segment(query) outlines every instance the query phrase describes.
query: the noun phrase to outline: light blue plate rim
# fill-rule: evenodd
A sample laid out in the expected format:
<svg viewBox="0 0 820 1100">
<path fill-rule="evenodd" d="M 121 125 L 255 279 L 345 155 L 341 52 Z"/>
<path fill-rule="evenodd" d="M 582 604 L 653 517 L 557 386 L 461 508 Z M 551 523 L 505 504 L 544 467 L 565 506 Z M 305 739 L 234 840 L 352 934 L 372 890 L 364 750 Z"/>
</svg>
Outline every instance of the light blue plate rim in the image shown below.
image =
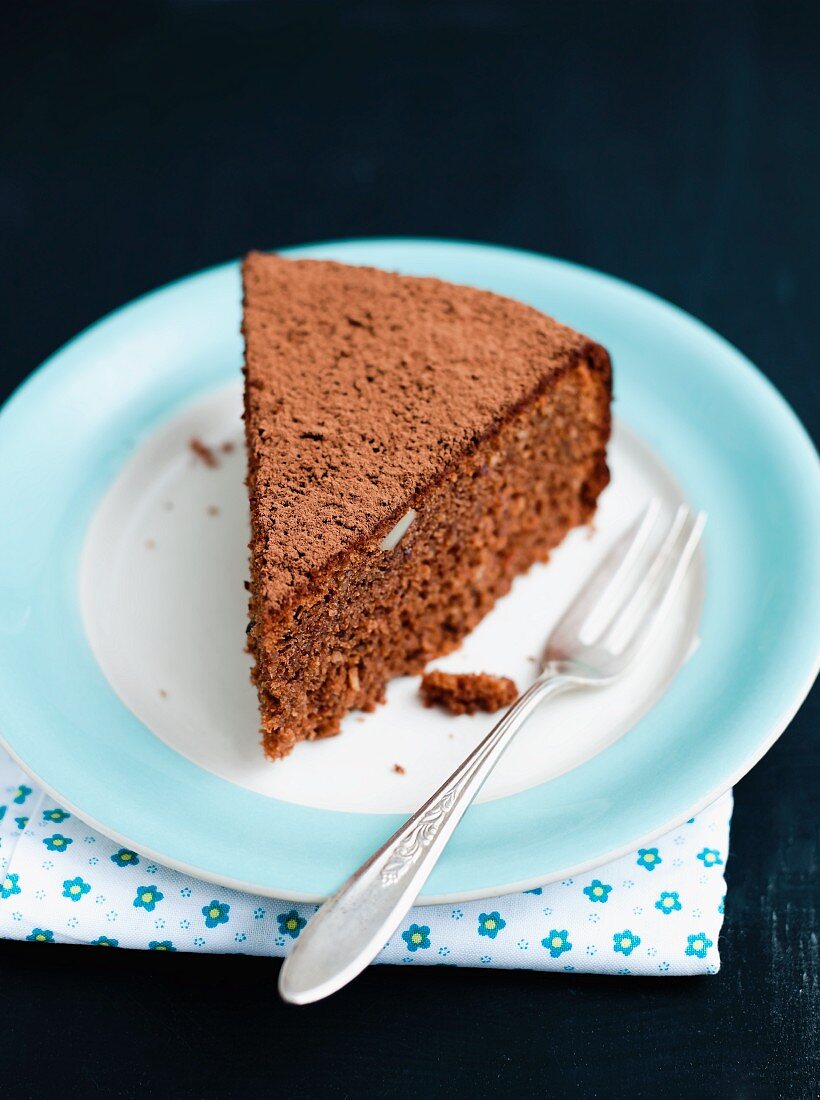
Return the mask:
<svg viewBox="0 0 820 1100">
<path fill-rule="evenodd" d="M 618 414 L 642 435 L 671 469 L 693 504 L 709 512 L 706 540 L 707 582 L 699 648 L 652 711 L 624 737 L 589 762 L 539 787 L 471 808 L 429 882 L 424 901 L 449 901 L 505 893 L 576 874 L 649 842 L 713 801 L 754 765 L 787 725 L 817 676 L 820 634 L 820 463 L 810 440 L 789 406 L 753 365 L 719 336 L 674 306 L 615 278 L 560 260 L 489 245 L 399 238 L 333 242 L 286 250 L 292 254 L 362 263 L 487 287 L 529 302 L 602 341 L 613 354 Z M 56 799 L 101 831 L 159 861 L 220 884 L 287 899 L 312 901 L 326 895 L 397 826 L 400 816 L 324 811 L 272 800 L 220 779 L 184 759 L 147 731 L 113 692 L 96 664 L 84 635 L 77 596 L 77 566 L 87 524 L 102 493 L 138 442 L 187 401 L 235 377 L 241 363 L 239 267 L 235 261 L 178 281 L 117 310 L 74 339 L 39 368 L 0 411 L 0 516 L 12 518 L 0 540 L 0 735 L 9 751 Z"/>
</svg>

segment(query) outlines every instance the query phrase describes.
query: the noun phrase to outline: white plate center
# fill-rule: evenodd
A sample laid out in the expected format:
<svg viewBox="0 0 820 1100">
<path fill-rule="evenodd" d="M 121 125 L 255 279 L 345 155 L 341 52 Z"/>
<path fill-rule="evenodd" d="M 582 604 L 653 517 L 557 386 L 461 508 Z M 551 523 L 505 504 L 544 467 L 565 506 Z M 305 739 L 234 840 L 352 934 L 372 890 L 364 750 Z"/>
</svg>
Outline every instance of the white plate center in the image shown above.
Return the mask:
<svg viewBox="0 0 820 1100">
<path fill-rule="evenodd" d="M 414 810 L 495 722 L 493 715 L 452 717 L 423 707 L 417 697 L 418 677 L 392 681 L 386 705 L 369 715 L 351 714 L 344 720 L 340 737 L 298 745 L 289 759 L 271 764 L 259 748 L 257 707 L 245 647 L 248 522 L 240 386 L 235 383 L 188 406 L 140 446 L 105 495 L 89 527 L 81 564 L 80 599 L 86 630 L 97 661 L 116 693 L 153 734 L 196 764 L 236 784 L 274 798 L 325 809 L 364 812 L 401 812 Z M 613 484 L 602 495 L 593 530 L 574 530 L 545 566 L 534 567 L 466 640 L 459 652 L 433 664 L 454 671 L 482 671 L 512 676 L 522 691 L 534 678 L 537 659 L 552 626 L 579 585 L 614 539 L 654 495 L 669 515 L 682 500 L 678 487 L 653 453 L 627 427 L 618 424 L 609 450 Z M 479 795 L 479 801 L 501 798 L 541 783 L 586 761 L 624 734 L 659 697 L 694 644 L 702 599 L 703 563 L 699 556 L 647 658 L 617 685 L 600 691 L 567 695 L 545 705 L 519 735 Z M 195 437 L 212 450 L 216 464 L 210 466 L 188 446 Z"/>
</svg>

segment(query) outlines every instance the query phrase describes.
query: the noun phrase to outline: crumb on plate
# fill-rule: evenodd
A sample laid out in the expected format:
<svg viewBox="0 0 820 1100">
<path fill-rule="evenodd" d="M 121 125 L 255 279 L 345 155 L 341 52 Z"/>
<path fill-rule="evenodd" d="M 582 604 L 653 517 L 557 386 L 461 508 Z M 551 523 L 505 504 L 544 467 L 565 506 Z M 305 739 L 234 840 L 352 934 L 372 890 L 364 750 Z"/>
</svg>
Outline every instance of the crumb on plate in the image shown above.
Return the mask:
<svg viewBox="0 0 820 1100">
<path fill-rule="evenodd" d="M 195 457 L 199 459 L 209 468 L 216 468 L 219 464 L 213 449 L 206 444 L 198 437 L 192 437 L 189 441 L 189 447 Z"/>
<path fill-rule="evenodd" d="M 485 673 L 449 673 L 435 670 L 423 675 L 419 691 L 425 706 L 440 705 L 455 715 L 464 714 L 473 714 L 480 710 L 491 713 L 511 704 L 517 698 L 518 690 L 514 680 Z"/>
</svg>

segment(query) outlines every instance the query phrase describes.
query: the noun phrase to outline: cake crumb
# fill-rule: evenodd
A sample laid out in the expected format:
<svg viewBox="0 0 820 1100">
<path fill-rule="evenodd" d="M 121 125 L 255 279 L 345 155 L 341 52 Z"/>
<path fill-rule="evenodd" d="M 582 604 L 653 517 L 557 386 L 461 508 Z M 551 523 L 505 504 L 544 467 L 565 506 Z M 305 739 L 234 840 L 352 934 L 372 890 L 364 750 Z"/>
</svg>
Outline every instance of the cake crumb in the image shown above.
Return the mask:
<svg viewBox="0 0 820 1100">
<path fill-rule="evenodd" d="M 392 768 L 393 772 L 399 775 L 406 775 L 406 769 L 401 765 L 397 763 L 394 763 Z"/>
<path fill-rule="evenodd" d="M 231 454 L 235 449 L 234 443 L 230 441 L 227 441 L 222 444 L 220 449 L 223 454 Z"/>
<path fill-rule="evenodd" d="M 168 694 L 166 690 L 161 688 L 158 691 L 159 696 L 164 699 L 168 699 Z"/>
<path fill-rule="evenodd" d="M 147 539 L 145 542 L 145 549 L 151 550 L 155 548 L 156 544 L 153 539 Z"/>
<path fill-rule="evenodd" d="M 204 465 L 210 468 L 216 468 L 219 464 L 214 451 L 198 437 L 192 437 L 189 441 L 188 445 L 194 456 L 202 461 Z"/>
<path fill-rule="evenodd" d="M 208 515 L 213 516 L 218 516 L 220 512 L 219 508 L 214 505 L 210 505 L 207 509 Z"/>
<path fill-rule="evenodd" d="M 518 690 L 514 680 L 485 673 L 473 673 L 455 674 L 435 670 L 423 675 L 419 691 L 425 706 L 440 705 L 455 715 L 475 713 L 479 710 L 491 713 L 511 704 L 517 698 Z"/>
</svg>

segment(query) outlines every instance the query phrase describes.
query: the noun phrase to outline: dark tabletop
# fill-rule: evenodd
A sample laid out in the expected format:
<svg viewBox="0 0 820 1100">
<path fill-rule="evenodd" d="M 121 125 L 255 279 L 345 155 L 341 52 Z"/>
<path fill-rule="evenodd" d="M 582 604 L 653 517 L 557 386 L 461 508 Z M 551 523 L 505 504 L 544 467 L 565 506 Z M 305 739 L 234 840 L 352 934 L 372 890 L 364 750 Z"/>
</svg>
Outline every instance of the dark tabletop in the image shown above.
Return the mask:
<svg viewBox="0 0 820 1100">
<path fill-rule="evenodd" d="M 0 49 L 0 319 L 0 398 L 70 336 L 103 314 L 159 284 L 255 248 L 362 235 L 423 235 L 487 240 L 567 257 L 633 281 L 688 309 L 737 345 L 774 381 L 816 436 L 818 425 L 818 310 L 820 25 L 817 3 L 570 2 L 528 6 L 503 0 L 318 4 L 120 3 L 6 6 Z M 818 1082 L 818 698 L 815 693 L 768 756 L 737 786 L 720 975 L 701 979 L 637 979 L 439 969 L 373 968 L 335 999 L 306 1009 L 285 1008 L 274 995 L 277 963 L 254 958 L 173 956 L 1 942 L 0 1092 L 12 1096 L 410 1096 L 451 1094 L 814 1097 Z"/>
</svg>

